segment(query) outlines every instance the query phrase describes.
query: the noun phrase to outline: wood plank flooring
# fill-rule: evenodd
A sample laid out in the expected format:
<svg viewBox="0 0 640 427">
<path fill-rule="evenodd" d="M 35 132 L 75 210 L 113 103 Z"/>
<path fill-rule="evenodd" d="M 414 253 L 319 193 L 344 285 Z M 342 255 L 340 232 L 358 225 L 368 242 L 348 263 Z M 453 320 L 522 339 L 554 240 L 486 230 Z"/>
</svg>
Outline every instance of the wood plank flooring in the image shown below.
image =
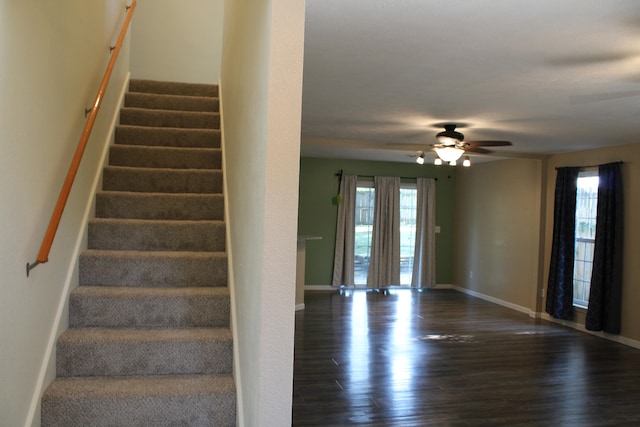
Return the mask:
<svg viewBox="0 0 640 427">
<path fill-rule="evenodd" d="M 640 350 L 635 349 L 548 322 L 533 319 L 524 314 L 451 290 L 433 290 L 421 292 L 407 289 L 391 291 L 387 295 L 371 291 L 322 292 L 309 290 L 305 296 L 305 309 L 296 313 L 293 420 L 295 426 L 640 426 Z"/>
</svg>

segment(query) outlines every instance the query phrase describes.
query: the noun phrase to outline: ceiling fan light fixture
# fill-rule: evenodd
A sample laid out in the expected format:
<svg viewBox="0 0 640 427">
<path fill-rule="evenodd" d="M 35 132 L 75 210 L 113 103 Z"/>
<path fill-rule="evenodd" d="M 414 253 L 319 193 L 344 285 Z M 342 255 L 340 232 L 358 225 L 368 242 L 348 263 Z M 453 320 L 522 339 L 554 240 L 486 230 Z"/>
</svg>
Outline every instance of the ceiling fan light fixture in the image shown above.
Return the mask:
<svg viewBox="0 0 640 427">
<path fill-rule="evenodd" d="M 449 165 L 452 166 L 456 166 L 457 163 L 456 160 L 453 160 L 449 162 Z"/>
<path fill-rule="evenodd" d="M 420 153 L 420 154 L 416 159 L 416 163 L 420 165 L 424 164 L 425 160 L 425 158 L 424 153 Z"/>
<path fill-rule="evenodd" d="M 456 125 L 452 124 L 444 124 L 445 130 L 437 134 L 436 138 L 439 143 L 443 145 L 452 145 L 454 146 L 464 140 L 464 136 L 462 133 L 455 131 Z"/>
<path fill-rule="evenodd" d="M 434 161 L 434 165 L 442 165 L 442 159 L 440 159 L 440 158 L 436 156 L 435 160 Z"/>
<path fill-rule="evenodd" d="M 465 156 L 465 158 L 462 164 L 464 168 L 465 167 L 469 167 L 471 166 L 471 162 L 470 161 L 469 156 Z"/>
<path fill-rule="evenodd" d="M 460 148 L 453 146 L 447 146 L 443 147 L 436 147 L 435 150 L 439 158 L 440 158 L 445 162 L 450 162 L 448 163 L 454 162 L 460 158 L 464 154 L 464 150 Z"/>
<path fill-rule="evenodd" d="M 449 136 L 439 134 L 435 137 L 439 144 L 446 145 L 454 145 L 460 142 L 460 140 Z"/>
</svg>

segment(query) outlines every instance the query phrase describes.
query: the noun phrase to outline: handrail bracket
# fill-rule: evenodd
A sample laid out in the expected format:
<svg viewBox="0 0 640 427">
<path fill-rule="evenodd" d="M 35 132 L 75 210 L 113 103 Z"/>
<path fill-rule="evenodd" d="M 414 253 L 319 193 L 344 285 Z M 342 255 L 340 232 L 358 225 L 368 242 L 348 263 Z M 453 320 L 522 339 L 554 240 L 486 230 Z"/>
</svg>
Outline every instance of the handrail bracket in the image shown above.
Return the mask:
<svg viewBox="0 0 640 427">
<path fill-rule="evenodd" d="M 38 261 L 36 261 L 30 264 L 28 262 L 26 265 L 26 273 L 28 279 L 30 272 L 33 269 L 42 263 Z"/>
</svg>

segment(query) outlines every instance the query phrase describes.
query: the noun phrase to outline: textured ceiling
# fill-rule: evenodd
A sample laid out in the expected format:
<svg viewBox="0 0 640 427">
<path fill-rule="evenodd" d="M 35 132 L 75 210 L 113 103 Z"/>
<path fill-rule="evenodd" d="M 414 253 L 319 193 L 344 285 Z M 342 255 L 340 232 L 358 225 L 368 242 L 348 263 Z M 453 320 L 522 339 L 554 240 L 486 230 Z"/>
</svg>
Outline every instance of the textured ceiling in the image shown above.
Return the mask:
<svg viewBox="0 0 640 427">
<path fill-rule="evenodd" d="M 459 123 L 467 140 L 510 140 L 514 146 L 494 149 L 496 155 L 502 157 L 539 156 L 552 153 L 640 142 L 640 4 L 639 0 L 448 0 L 306 0 L 306 14 L 302 136 L 302 156 L 310 156 L 399 161 L 412 161 L 409 156 L 420 150 L 429 150 L 442 123 Z"/>
</svg>

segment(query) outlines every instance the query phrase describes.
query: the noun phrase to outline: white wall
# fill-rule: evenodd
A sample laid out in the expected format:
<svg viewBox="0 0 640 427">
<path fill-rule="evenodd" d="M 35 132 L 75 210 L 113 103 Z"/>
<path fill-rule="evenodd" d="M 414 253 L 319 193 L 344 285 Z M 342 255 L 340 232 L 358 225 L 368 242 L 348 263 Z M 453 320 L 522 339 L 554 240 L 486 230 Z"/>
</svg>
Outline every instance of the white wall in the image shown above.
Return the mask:
<svg viewBox="0 0 640 427">
<path fill-rule="evenodd" d="M 239 411 L 240 424 L 250 426 L 282 426 L 291 424 L 297 223 L 297 217 L 304 24 L 304 2 L 297 0 L 233 0 L 225 4 L 225 29 L 221 78 L 225 161 L 230 234 L 234 305 L 234 327 L 237 337 L 236 381 L 240 392 Z"/>
<path fill-rule="evenodd" d="M 131 78 L 201 83 L 218 83 L 220 75 L 220 65 L 222 54 L 222 44 L 224 0 L 138 0 L 136 19 L 132 27 L 131 64 Z"/>
<path fill-rule="evenodd" d="M 125 0 L 62 0 L 53 2 L 2 1 L 0 5 L 0 215 L 0 426 L 39 425 L 39 397 L 42 385 L 54 377 L 51 354 L 58 326 L 67 327 L 63 308 L 66 300 L 65 288 L 76 280 L 74 251 L 84 231 L 81 223 L 90 200 L 89 196 L 119 91 L 125 81 L 128 68 L 128 42 L 121 54 L 121 59 L 112 79 L 110 92 L 106 96 L 49 257 L 49 262 L 38 267 L 26 278 L 25 263 L 34 261 L 69 164 L 85 122 L 84 108 L 91 105 L 108 60 L 108 47 L 124 14 Z"/>
</svg>

